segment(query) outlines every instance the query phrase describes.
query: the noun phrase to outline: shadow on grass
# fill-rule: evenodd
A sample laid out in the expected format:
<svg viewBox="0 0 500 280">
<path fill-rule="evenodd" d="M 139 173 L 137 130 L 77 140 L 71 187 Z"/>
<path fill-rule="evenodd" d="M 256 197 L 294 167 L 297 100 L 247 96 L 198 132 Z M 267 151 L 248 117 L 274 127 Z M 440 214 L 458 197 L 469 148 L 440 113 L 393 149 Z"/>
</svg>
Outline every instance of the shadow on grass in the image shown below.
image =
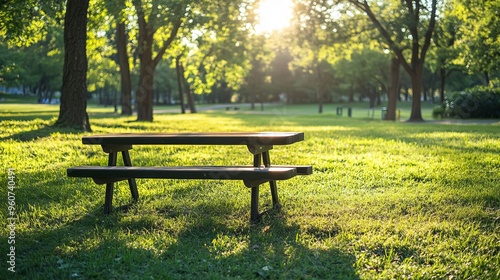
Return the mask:
<svg viewBox="0 0 500 280">
<path fill-rule="evenodd" d="M 0 138 L 0 142 L 1 141 L 12 139 L 17 141 L 26 142 L 46 138 L 51 136 L 51 134 L 55 133 L 72 134 L 76 134 L 83 133 L 83 131 L 75 129 L 69 128 L 64 128 L 56 126 L 50 125 L 46 125 L 36 129 L 30 130 L 26 130 L 12 135 L 8 137 L 4 137 Z"/>
<path fill-rule="evenodd" d="M 64 222 L 55 217 L 46 217 L 44 222 L 50 229 L 39 228 L 23 234 L 16 245 L 17 276 L 36 279 L 145 279 L 149 277 L 160 279 L 224 279 L 240 277 L 244 279 L 298 279 L 305 278 L 328 279 L 360 279 L 354 269 L 355 257 L 334 247 L 326 248 L 315 248 L 302 238 L 300 225 L 288 222 L 281 211 L 274 210 L 263 216 L 262 221 L 254 225 L 244 222 L 229 202 L 220 205 L 222 199 L 215 201 L 211 200 L 191 206 L 181 207 L 167 203 L 153 210 L 133 208 L 127 213 L 116 211 L 110 215 L 103 215 L 101 206 L 84 210 L 89 212 L 78 218 Z M 1 236 L 0 242 L 7 245 L 7 237 Z M 4 269 L 0 274 L 1 279 L 9 279 L 1 275 L 6 273 Z M 204 191 L 196 188 L 195 193 Z"/>
<path fill-rule="evenodd" d="M 60 210 L 49 210 L 55 207 L 72 207 L 71 201 L 76 189 L 70 187 L 61 192 L 61 188 L 53 188 L 64 184 L 59 178 L 46 181 L 47 188 L 34 187 L 29 190 L 31 201 L 19 191 L 18 202 L 29 201 L 33 205 L 39 205 L 38 199 L 61 206 L 43 204 L 46 213 L 28 222 L 30 230 L 24 229 L 18 233 L 16 248 L 17 277 L 38 279 L 144 279 L 148 278 L 167 279 L 230 279 L 234 278 L 253 279 L 360 279 L 355 269 L 356 259 L 354 255 L 336 247 L 328 240 L 342 233 L 341 227 L 328 228 L 304 225 L 289 221 L 283 212 L 274 210 L 263 216 L 262 221 L 255 225 L 248 225 L 248 209 L 239 212 L 227 197 L 197 201 L 206 191 L 202 182 L 191 188 L 171 188 L 173 201 L 152 195 L 140 198 L 146 202 L 133 206 L 126 213 L 117 208 L 112 215 L 103 215 L 101 203 L 90 209 L 81 209 L 86 212 L 74 219 Z M 401 247 L 395 251 L 406 259 L 419 254 L 410 247 Z M 94 195 L 100 202 L 104 201 L 104 188 L 97 186 L 98 190 L 84 195 Z M 0 279 L 10 279 L 8 272 L 5 268 L 0 274 Z M 385 247 L 375 249 L 374 254 L 384 255 Z M 1 244 L 7 244 L 7 235 L 1 235 L 0 240 Z M 489 200 L 498 202 L 497 196 L 490 196 Z M 89 190 L 95 186 L 89 179 Z M 29 220 L 32 213 L 24 213 Z M 188 204 L 177 203 L 185 199 Z M 495 221 L 482 221 L 494 225 Z M 452 203 L 464 203 L 459 200 Z"/>
</svg>

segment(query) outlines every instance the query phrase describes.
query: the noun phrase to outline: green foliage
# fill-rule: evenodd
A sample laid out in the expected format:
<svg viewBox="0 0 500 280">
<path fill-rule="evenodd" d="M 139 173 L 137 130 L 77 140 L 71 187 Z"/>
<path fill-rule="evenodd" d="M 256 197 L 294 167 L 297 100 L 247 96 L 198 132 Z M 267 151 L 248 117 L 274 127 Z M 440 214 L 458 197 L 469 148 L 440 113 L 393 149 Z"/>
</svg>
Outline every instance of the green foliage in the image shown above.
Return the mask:
<svg viewBox="0 0 500 280">
<path fill-rule="evenodd" d="M 102 205 L 105 188 L 94 184 L 91 179 L 67 178 L 65 168 L 79 165 L 106 165 L 107 159 L 101 148 L 81 144 L 81 137 L 87 134 L 69 130 L 61 131 L 50 126 L 57 116 L 57 108 L 46 105 L 0 105 L 0 167 L 16 169 L 16 249 L 18 270 L 14 277 L 30 279 L 148 279 L 237 279 L 269 278 L 274 279 L 498 279 L 500 275 L 500 234 L 498 223 L 500 204 L 499 125 L 459 125 L 392 123 L 375 120 L 341 118 L 333 115 L 306 114 L 299 108 L 289 115 L 276 110 L 260 114 L 221 112 L 184 115 L 176 114 L 157 115 L 154 123 L 133 121 L 133 117 L 121 117 L 103 108 L 88 108 L 95 133 L 221 131 L 305 131 L 305 141 L 284 147 L 276 147 L 270 152 L 274 164 L 313 164 L 314 174 L 277 183 L 283 210 L 266 213 L 260 223 L 252 226 L 248 222 L 250 191 L 239 182 L 184 180 L 142 180 L 138 182 L 140 201 L 124 211 L 118 209 L 108 216 L 102 214 Z M 252 157 L 244 147 L 208 146 L 134 146 L 131 154 L 134 165 L 252 164 Z M 116 207 L 130 205 L 130 195 L 126 183 L 119 183 L 114 192 Z M 0 172 L 0 197 L 7 198 L 6 172 Z M 267 208 L 270 197 L 267 187 L 261 187 L 261 208 Z M 0 243 L 7 244 L 8 228 L 0 228 Z M 2 268 L 0 279 L 10 279 L 14 276 Z M 6 220 L 7 211 L 0 211 L 0 219 Z"/>
<path fill-rule="evenodd" d="M 64 1 L 50 1 L 28 0 L 4 0 L 1 2 L 0 17 L 0 38 L 6 39 L 10 46 L 28 46 L 41 40 L 51 31 L 47 29 L 55 24 L 61 23 L 63 17 L 64 5 Z"/>
<path fill-rule="evenodd" d="M 463 91 L 451 93 L 446 101 L 446 111 L 447 115 L 466 119 L 469 118 L 500 118 L 500 87 L 476 86 L 476 87 L 467 89 Z"/>
<path fill-rule="evenodd" d="M 190 22 L 190 27 L 184 30 L 184 37 L 180 44 L 185 54 L 185 76 L 196 94 L 209 93 L 212 87 L 219 82 L 227 83 L 230 88 L 237 90 L 241 85 L 250 67 L 249 58 L 247 54 L 248 44 L 250 40 L 251 12 L 248 1 L 244 0 L 232 0 L 230 1 L 209 1 L 195 5 L 196 11 Z"/>
<path fill-rule="evenodd" d="M 481 73 L 488 72 L 493 74 L 500 72 L 500 67 L 498 62 L 500 59 L 500 28 L 500 16 L 497 14 L 500 9 L 500 2 L 493 0 L 455 0 L 455 6 L 452 14 L 463 22 L 459 27 L 461 37 L 460 44 L 461 56 L 461 61 L 471 73 Z"/>
<path fill-rule="evenodd" d="M 343 95 L 349 95 L 352 101 L 354 94 L 361 97 L 368 97 L 373 100 L 377 94 L 386 93 L 390 82 L 390 69 L 389 64 L 391 55 L 372 49 L 365 48 L 359 51 L 354 51 L 349 58 L 343 59 L 334 64 L 333 66 L 337 73 L 338 78 L 340 81 L 338 89 Z"/>
<path fill-rule="evenodd" d="M 54 26 L 46 27 L 49 32 L 43 39 L 28 46 L 22 46 L 18 47 L 14 46 L 9 47 L 5 42 L 0 43 L 0 47 L 2 51 L 0 55 L 0 82 L 8 86 L 23 86 L 30 89 L 28 93 L 39 93 L 49 91 L 56 91 L 60 89 L 62 75 L 63 53 L 63 33 L 62 28 Z"/>
<path fill-rule="evenodd" d="M 435 106 L 432 111 L 432 115 L 434 119 L 440 119 L 444 118 L 446 111 L 445 107 L 443 106 Z"/>
</svg>

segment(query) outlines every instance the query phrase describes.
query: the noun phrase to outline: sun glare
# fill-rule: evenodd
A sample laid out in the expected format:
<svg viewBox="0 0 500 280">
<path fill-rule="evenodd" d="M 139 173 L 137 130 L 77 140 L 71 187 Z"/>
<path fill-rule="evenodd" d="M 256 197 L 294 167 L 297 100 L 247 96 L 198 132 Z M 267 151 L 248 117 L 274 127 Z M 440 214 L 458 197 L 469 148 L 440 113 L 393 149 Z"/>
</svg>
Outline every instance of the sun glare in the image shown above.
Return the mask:
<svg viewBox="0 0 500 280">
<path fill-rule="evenodd" d="M 292 15 L 292 4 L 291 0 L 261 0 L 259 6 L 257 10 L 257 14 L 259 18 L 259 21 L 256 27 L 256 31 L 259 33 L 266 33 L 282 29 L 289 26 Z"/>
</svg>

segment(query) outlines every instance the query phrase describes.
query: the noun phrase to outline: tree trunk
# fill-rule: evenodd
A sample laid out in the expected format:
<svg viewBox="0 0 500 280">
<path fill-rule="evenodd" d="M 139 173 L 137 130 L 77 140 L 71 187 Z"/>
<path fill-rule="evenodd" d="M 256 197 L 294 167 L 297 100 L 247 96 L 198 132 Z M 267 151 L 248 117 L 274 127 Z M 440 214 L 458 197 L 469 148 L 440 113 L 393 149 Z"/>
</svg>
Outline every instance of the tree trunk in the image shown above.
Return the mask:
<svg viewBox="0 0 500 280">
<path fill-rule="evenodd" d="M 370 108 L 374 108 L 375 107 L 376 97 L 375 92 L 371 89 L 368 90 L 369 104 Z"/>
<path fill-rule="evenodd" d="M 152 58 L 152 49 L 153 39 L 152 32 L 149 32 L 145 24 L 141 24 L 139 34 L 139 42 L 142 42 L 142 46 L 139 47 L 140 71 L 138 87 L 136 92 L 137 110 L 137 121 L 153 121 L 153 87 L 155 67 L 156 66 Z"/>
<path fill-rule="evenodd" d="M 396 110 L 398 97 L 399 85 L 399 69 L 400 63 L 398 58 L 397 57 L 393 57 L 391 61 L 391 84 L 389 90 L 388 102 L 386 120 L 391 120 L 395 121 L 396 119 Z"/>
<path fill-rule="evenodd" d="M 181 62 L 181 64 L 179 66 L 181 74 L 182 79 L 184 82 L 186 93 L 188 103 L 191 113 L 195 113 L 197 112 L 196 109 L 194 99 L 190 86 L 185 78 L 184 73 L 184 69 Z"/>
<path fill-rule="evenodd" d="M 131 89 L 131 84 L 130 69 L 128 60 L 127 47 L 127 36 L 126 31 L 125 24 L 126 23 L 122 22 L 117 24 L 117 48 L 118 62 L 120 67 L 121 81 L 121 101 L 122 115 L 132 115 Z"/>
<path fill-rule="evenodd" d="M 351 86 L 349 90 L 349 102 L 353 102 L 355 101 L 354 98 L 354 84 L 351 84 Z"/>
<path fill-rule="evenodd" d="M 439 74 L 440 78 L 440 87 L 439 91 L 440 97 L 440 103 L 443 104 L 444 104 L 445 100 L 444 93 L 445 89 L 446 77 L 446 70 L 443 66 L 442 68 L 441 66 Z"/>
<path fill-rule="evenodd" d="M 255 80 L 253 84 L 252 82 L 252 89 L 250 91 L 250 96 L 251 110 L 254 110 L 255 108 L 255 102 L 256 88 L 256 84 Z"/>
<path fill-rule="evenodd" d="M 412 106 L 411 113 L 409 121 L 412 122 L 422 122 L 424 121 L 422 117 L 421 110 L 422 85 L 422 67 L 417 66 L 415 70 L 412 74 L 411 76 L 412 86 Z"/>
<path fill-rule="evenodd" d="M 140 74 L 139 78 L 139 82 L 136 95 L 137 101 L 137 121 L 146 121 L 153 122 L 153 91 L 154 69 L 154 65 L 151 59 L 151 55 L 140 56 L 141 61 Z"/>
<path fill-rule="evenodd" d="M 191 113 L 196 113 L 196 106 L 194 101 L 194 97 L 191 89 L 189 85 L 186 85 L 186 92 Z"/>
<path fill-rule="evenodd" d="M 89 0 L 68 0 L 66 4 L 66 11 L 64 25 L 64 61 L 62 85 L 61 90 L 61 100 L 59 116 L 55 126 L 72 127 L 86 131 L 91 131 L 88 115 L 86 111 L 87 101 L 87 92 L 86 77 L 88 65 L 86 54 L 86 46 L 87 32 L 86 28 L 87 22 L 87 12 L 89 4 Z"/>
<path fill-rule="evenodd" d="M 317 64 L 316 71 L 317 69 L 317 89 L 318 107 L 318 113 L 321 114 L 323 113 L 323 91 L 321 69 L 318 61 Z"/>
<path fill-rule="evenodd" d="M 138 51 L 140 63 L 139 72 L 140 72 L 138 85 L 136 93 L 137 111 L 137 121 L 153 121 L 153 88 L 154 76 L 156 64 L 152 56 L 153 40 L 154 32 L 150 26 L 148 26 L 144 12 L 140 6 L 140 3 L 134 3 L 137 9 L 138 23 L 139 28 L 138 39 L 139 44 Z"/>
<path fill-rule="evenodd" d="M 182 114 L 186 114 L 185 113 L 184 97 L 183 90 L 182 82 L 183 78 L 182 73 L 180 67 L 180 57 L 179 55 L 176 59 L 176 67 L 177 79 L 179 94 L 180 97 L 181 111 Z"/>
</svg>

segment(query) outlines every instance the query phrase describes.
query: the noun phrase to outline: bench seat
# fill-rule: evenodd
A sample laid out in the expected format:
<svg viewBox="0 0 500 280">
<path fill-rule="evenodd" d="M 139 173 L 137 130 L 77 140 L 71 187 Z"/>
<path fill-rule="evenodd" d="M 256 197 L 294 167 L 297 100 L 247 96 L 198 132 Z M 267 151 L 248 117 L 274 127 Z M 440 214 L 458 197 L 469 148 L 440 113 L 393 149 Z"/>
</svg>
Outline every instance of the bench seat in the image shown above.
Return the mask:
<svg viewBox="0 0 500 280">
<path fill-rule="evenodd" d="M 92 177 L 97 184 L 104 184 L 124 180 L 131 178 L 152 178 L 175 179 L 206 179 L 229 180 L 243 180 L 248 187 L 252 187 L 261 183 L 273 180 L 286 180 L 298 175 L 308 174 L 312 173 L 312 168 L 307 166 L 292 167 L 290 166 L 270 167 L 232 166 L 193 166 L 171 167 L 144 167 L 122 166 L 81 166 L 66 169 L 68 177 Z"/>
</svg>

